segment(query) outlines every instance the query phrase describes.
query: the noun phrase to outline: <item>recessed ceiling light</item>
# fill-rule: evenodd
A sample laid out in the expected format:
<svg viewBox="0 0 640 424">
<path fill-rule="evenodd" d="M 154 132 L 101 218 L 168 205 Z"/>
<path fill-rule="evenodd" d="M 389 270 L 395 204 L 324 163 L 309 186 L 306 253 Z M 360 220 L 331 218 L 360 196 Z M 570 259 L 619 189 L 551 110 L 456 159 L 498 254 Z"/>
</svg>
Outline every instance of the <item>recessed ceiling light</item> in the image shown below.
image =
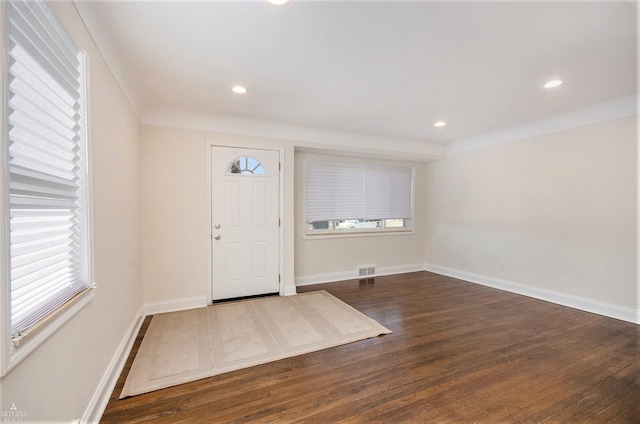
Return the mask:
<svg viewBox="0 0 640 424">
<path fill-rule="evenodd" d="M 435 122 L 434 126 L 437 127 L 442 127 L 446 125 L 446 122 L 444 121 L 439 121 Z"/>
<path fill-rule="evenodd" d="M 237 94 L 244 94 L 248 91 L 246 87 L 238 85 L 232 87 L 232 91 Z"/>
<path fill-rule="evenodd" d="M 291 0 L 266 0 L 270 3 L 274 5 L 281 6 L 291 2 Z"/>
<path fill-rule="evenodd" d="M 563 83 L 562 82 L 561 80 L 551 80 L 544 84 L 544 88 L 554 88 L 559 86 Z"/>
</svg>

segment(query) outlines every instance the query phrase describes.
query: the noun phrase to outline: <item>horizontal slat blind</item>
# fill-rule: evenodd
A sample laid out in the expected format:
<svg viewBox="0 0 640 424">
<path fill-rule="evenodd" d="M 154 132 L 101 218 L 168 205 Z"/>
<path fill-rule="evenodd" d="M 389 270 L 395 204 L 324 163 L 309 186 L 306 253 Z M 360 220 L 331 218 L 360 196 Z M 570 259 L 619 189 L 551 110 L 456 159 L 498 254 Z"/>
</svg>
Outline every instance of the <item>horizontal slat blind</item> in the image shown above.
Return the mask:
<svg viewBox="0 0 640 424">
<path fill-rule="evenodd" d="M 412 189 L 413 173 L 412 168 L 384 166 L 372 166 L 368 165 L 365 169 L 365 211 L 363 217 L 365 219 L 398 218 L 411 218 L 412 210 Z"/>
<path fill-rule="evenodd" d="M 52 312 L 89 285 L 88 264 L 88 231 L 86 142 L 84 135 L 84 97 L 83 56 L 66 33 L 48 4 L 40 1 L 12 1 L 9 10 L 9 75 L 7 100 L 8 132 L 10 236 L 11 332 L 15 336 Z"/>
<path fill-rule="evenodd" d="M 364 166 L 360 164 L 355 164 L 339 162 L 319 161 L 308 160 L 306 166 L 306 213 L 308 222 L 341 219 L 361 219 L 364 211 Z"/>
<path fill-rule="evenodd" d="M 334 220 L 402 218 L 412 218 L 413 169 L 409 167 L 371 165 L 363 163 L 335 161 L 315 160 L 308 159 L 306 163 L 306 222 Z"/>
</svg>

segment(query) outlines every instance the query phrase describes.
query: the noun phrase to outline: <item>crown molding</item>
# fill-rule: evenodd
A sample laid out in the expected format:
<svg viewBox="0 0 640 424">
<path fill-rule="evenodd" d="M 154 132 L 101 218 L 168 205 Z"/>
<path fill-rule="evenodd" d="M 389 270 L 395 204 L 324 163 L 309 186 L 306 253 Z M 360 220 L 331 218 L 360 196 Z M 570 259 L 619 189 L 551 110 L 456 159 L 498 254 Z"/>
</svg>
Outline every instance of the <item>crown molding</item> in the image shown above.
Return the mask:
<svg viewBox="0 0 640 424">
<path fill-rule="evenodd" d="M 637 115 L 638 111 L 638 98 L 634 96 L 627 96 L 586 108 L 523 125 L 474 136 L 453 142 L 445 150 L 446 155 L 454 154 L 537 136 L 606 121 Z"/>
</svg>

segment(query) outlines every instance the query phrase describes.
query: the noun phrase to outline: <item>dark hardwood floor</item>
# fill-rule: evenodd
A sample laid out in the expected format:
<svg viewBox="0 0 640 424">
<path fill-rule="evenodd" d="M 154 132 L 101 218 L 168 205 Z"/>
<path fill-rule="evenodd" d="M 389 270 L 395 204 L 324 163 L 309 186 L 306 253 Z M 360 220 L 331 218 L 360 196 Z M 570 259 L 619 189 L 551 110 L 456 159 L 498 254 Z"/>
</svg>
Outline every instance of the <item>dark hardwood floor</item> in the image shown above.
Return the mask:
<svg viewBox="0 0 640 424">
<path fill-rule="evenodd" d="M 300 292 L 324 289 L 392 330 L 392 334 L 275 362 L 121 400 L 117 399 L 148 322 L 147 318 L 103 416 L 102 423 L 151 422 L 155 423 L 292 422 L 321 423 L 356 422 L 396 423 L 401 422 L 438 423 L 640 423 L 640 326 L 426 272 L 375 278 L 367 283 L 356 280 L 298 288 Z"/>
</svg>

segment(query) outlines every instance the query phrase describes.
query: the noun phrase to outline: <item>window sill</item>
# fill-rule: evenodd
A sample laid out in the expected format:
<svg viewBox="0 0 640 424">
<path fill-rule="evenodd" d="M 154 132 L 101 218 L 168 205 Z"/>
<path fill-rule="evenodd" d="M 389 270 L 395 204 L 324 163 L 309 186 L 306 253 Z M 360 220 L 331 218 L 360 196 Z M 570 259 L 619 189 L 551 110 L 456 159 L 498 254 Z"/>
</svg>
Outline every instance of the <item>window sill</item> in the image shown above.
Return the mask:
<svg viewBox="0 0 640 424">
<path fill-rule="evenodd" d="M 303 239 L 308 240 L 318 239 L 341 238 L 364 237 L 391 236 L 398 236 L 411 235 L 415 234 L 414 229 L 394 229 L 376 230 L 372 231 L 367 229 L 361 230 L 338 230 L 308 233 L 305 233 Z"/>
<path fill-rule="evenodd" d="M 33 329 L 28 332 L 23 336 L 14 338 L 8 337 L 5 338 L 7 346 L 3 349 L 8 350 L 7 360 L 3 367 L 1 376 L 5 375 L 36 348 L 91 301 L 95 295 L 95 286 L 90 286 L 63 305 L 40 323 L 35 324 Z"/>
</svg>

